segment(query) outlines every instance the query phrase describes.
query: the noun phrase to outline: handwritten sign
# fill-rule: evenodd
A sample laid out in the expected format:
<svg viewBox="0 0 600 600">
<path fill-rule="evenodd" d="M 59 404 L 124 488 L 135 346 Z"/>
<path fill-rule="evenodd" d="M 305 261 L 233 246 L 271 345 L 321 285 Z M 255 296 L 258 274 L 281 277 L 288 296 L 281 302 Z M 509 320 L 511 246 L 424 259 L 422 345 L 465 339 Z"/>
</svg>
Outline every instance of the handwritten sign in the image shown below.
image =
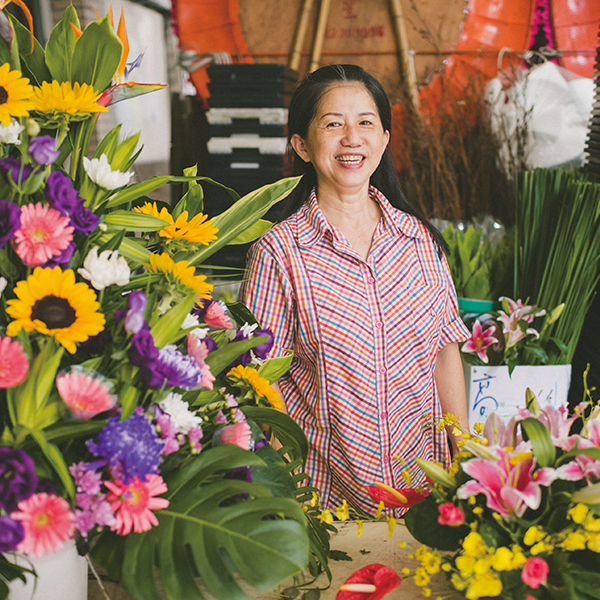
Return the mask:
<svg viewBox="0 0 600 600">
<path fill-rule="evenodd" d="M 541 406 L 549 404 L 556 408 L 567 403 L 571 372 L 571 365 L 541 366 L 517 366 L 510 377 L 506 366 L 487 367 L 483 366 L 473 366 L 465 364 L 464 369 L 467 395 L 470 429 L 477 422 L 483 423 L 491 413 L 495 412 L 506 422 L 517 413 L 518 408 L 525 408 L 526 389 L 531 388 Z"/>
</svg>

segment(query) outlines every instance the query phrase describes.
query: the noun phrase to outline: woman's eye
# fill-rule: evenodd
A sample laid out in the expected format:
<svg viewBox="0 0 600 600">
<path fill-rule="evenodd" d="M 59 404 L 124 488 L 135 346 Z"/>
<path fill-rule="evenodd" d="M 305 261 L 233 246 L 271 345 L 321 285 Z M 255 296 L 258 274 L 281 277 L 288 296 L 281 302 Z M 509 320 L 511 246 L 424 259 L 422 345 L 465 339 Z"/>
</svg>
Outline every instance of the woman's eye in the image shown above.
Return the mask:
<svg viewBox="0 0 600 600">
<path fill-rule="evenodd" d="M 372 125 L 372 122 L 368 120 L 364 120 L 359 124 L 364 125 Z"/>
<path fill-rule="evenodd" d="M 329 128 L 335 128 L 340 126 L 341 124 L 338 122 L 329 122 L 331 123 L 327 123 L 326 127 Z"/>
</svg>

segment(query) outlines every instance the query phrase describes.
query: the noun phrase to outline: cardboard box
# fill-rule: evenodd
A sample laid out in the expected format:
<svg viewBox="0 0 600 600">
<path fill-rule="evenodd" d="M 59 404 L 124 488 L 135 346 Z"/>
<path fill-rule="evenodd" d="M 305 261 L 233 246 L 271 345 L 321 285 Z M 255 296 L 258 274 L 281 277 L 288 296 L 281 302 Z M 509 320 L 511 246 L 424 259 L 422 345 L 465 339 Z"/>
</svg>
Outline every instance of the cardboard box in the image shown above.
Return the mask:
<svg viewBox="0 0 600 600">
<path fill-rule="evenodd" d="M 495 412 L 506 422 L 517 413 L 517 409 L 525 407 L 526 389 L 531 388 L 541 406 L 549 404 L 556 408 L 567 403 L 571 372 L 571 365 L 534 366 L 517 366 L 509 377 L 508 366 L 473 366 L 463 362 L 464 369 L 470 429 L 477 422 L 483 423 L 491 413 Z"/>
</svg>

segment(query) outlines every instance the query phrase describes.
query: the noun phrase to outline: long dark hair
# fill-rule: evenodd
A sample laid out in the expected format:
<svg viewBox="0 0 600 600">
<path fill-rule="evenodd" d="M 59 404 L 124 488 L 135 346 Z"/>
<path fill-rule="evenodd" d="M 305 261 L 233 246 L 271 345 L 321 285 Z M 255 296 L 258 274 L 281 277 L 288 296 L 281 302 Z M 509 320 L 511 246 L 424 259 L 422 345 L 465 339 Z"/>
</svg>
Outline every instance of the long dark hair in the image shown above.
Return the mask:
<svg viewBox="0 0 600 600">
<path fill-rule="evenodd" d="M 319 102 L 323 96 L 333 84 L 346 83 L 359 83 L 363 85 L 374 100 L 384 131 L 391 132 L 391 107 L 387 94 L 378 80 L 357 65 L 338 64 L 325 66 L 307 75 L 295 89 L 290 102 L 288 118 L 288 144 L 287 151 L 292 167 L 292 175 L 303 175 L 299 183 L 286 200 L 284 219 L 298 210 L 307 200 L 312 190 L 317 184 L 317 176 L 312 164 L 301 159 L 295 152 L 290 143 L 291 137 L 296 133 L 303 139 L 307 139 L 309 126 L 315 116 Z M 410 204 L 402 192 L 393 165 L 388 145 L 379 165 L 371 177 L 370 184 L 383 193 L 393 206 L 419 219 L 428 229 L 437 245 L 440 254 L 448 247 L 441 234 L 425 217 L 421 212 Z"/>
</svg>

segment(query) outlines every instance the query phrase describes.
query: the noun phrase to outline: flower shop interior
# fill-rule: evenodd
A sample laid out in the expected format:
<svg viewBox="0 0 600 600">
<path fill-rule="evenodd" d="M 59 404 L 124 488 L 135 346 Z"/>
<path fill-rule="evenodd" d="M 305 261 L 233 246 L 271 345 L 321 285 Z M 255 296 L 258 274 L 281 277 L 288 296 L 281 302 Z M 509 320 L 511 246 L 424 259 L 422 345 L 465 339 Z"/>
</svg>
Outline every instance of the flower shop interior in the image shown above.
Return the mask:
<svg viewBox="0 0 600 600">
<path fill-rule="evenodd" d="M 419 598 L 600 599 L 600 100 L 600 0 L 2 0 L 0 20 L 0 600 L 295 600 L 410 600 Z M 371 512 L 350 501 L 326 506 L 307 473 L 308 435 L 287 413 L 277 385 L 292 367 L 293 351 L 272 358 L 273 335 L 238 298 L 249 247 L 288 213 L 287 197 L 297 184 L 289 157 L 287 117 L 291 94 L 306 74 L 333 64 L 356 64 L 379 79 L 391 103 L 390 153 L 402 193 L 441 233 L 460 316 L 471 336 L 459 344 L 467 398 L 468 424 L 447 413 L 435 427 L 463 436 L 447 465 L 417 458 L 420 480 L 406 470 L 394 485 L 368 480 L 359 494 L 375 507 Z"/>
</svg>

